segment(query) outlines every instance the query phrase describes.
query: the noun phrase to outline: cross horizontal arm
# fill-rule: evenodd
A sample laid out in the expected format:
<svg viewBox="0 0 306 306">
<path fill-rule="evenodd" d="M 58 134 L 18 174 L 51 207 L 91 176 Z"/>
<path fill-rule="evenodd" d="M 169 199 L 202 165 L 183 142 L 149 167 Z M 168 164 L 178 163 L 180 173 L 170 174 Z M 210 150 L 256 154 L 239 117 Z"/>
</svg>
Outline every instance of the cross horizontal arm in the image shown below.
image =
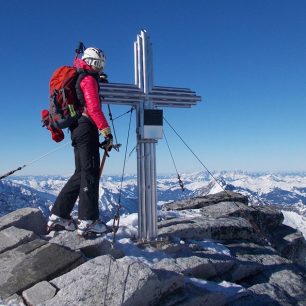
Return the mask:
<svg viewBox="0 0 306 306">
<path fill-rule="evenodd" d="M 162 91 L 165 92 L 163 91 L 174 92 L 189 93 L 192 91 L 188 88 L 171 87 L 159 86 L 155 86 L 152 88 L 152 92 L 158 91 L 158 92 Z"/>
<path fill-rule="evenodd" d="M 157 106 L 172 107 L 191 107 L 192 105 L 196 105 L 197 102 L 201 100 L 201 97 L 196 95 L 196 93 L 186 88 L 164 87 L 157 86 L 152 88 L 151 93 L 150 91 L 149 96 L 153 104 Z"/>
<path fill-rule="evenodd" d="M 103 102 L 107 104 L 130 105 L 138 104 L 142 101 L 144 100 L 144 94 L 137 86 L 128 84 L 116 83 L 100 83 L 99 90 L 99 94 L 104 100 Z"/>
<path fill-rule="evenodd" d="M 201 100 L 201 97 L 196 95 L 196 93 L 187 88 L 164 87 L 158 86 L 154 86 L 150 92 L 146 96 L 140 88 L 135 85 L 119 83 L 100 83 L 100 89 L 99 93 L 104 99 L 104 103 L 108 104 L 129 105 L 134 105 L 138 104 L 142 102 L 146 99 L 149 99 L 152 103 L 153 107 L 190 107 L 197 104 L 197 102 Z"/>
</svg>

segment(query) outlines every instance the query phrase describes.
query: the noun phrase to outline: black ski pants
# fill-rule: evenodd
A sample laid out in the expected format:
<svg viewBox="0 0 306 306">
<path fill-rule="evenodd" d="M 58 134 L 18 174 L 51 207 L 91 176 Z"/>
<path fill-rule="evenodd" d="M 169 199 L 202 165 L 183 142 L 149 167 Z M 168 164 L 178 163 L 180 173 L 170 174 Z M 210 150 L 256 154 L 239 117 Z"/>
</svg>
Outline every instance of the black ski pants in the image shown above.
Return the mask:
<svg viewBox="0 0 306 306">
<path fill-rule="evenodd" d="M 98 130 L 88 117 L 82 116 L 78 121 L 77 125 L 71 128 L 71 132 L 72 146 L 74 147 L 75 165 L 75 172 L 65 185 L 58 196 L 52 208 L 51 212 L 56 215 L 63 218 L 68 219 L 78 197 L 79 197 L 78 214 L 78 219 L 85 220 L 95 220 L 99 219 L 98 197 L 99 191 L 99 166 L 100 162 L 99 149 L 99 135 Z"/>
</svg>

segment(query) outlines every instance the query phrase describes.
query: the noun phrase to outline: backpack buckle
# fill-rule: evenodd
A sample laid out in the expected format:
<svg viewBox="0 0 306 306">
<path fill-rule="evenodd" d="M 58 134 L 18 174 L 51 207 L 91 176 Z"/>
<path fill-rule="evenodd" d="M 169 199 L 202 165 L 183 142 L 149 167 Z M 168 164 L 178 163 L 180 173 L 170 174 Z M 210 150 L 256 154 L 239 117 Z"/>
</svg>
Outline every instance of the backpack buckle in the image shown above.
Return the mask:
<svg viewBox="0 0 306 306">
<path fill-rule="evenodd" d="M 76 115 L 76 113 L 73 105 L 69 104 L 68 106 L 69 112 L 71 117 L 75 117 Z"/>
</svg>

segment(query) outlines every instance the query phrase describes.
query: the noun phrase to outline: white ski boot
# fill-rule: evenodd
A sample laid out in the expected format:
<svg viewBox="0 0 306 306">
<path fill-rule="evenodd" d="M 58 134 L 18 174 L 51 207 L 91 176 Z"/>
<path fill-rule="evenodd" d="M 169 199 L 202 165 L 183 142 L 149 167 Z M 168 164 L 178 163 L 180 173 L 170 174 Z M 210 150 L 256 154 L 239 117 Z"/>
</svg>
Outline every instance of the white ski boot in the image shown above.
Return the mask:
<svg viewBox="0 0 306 306">
<path fill-rule="evenodd" d="M 53 214 L 49 217 L 49 219 L 47 225 L 47 230 L 48 232 L 53 231 L 58 231 L 63 230 L 72 231 L 76 230 L 77 227 L 73 219 L 65 219 L 60 217 Z"/>
<path fill-rule="evenodd" d="M 94 220 L 96 221 L 90 220 L 79 220 L 77 234 L 84 237 L 93 237 L 102 235 L 107 233 L 111 230 L 110 229 L 105 223 L 100 220 Z"/>
</svg>

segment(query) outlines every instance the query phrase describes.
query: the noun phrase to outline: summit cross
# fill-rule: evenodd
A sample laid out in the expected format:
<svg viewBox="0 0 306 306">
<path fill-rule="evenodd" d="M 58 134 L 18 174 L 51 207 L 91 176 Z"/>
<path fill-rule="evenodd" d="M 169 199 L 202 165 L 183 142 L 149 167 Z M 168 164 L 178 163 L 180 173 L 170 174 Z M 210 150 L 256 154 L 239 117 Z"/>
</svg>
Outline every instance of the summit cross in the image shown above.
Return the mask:
<svg viewBox="0 0 306 306">
<path fill-rule="evenodd" d="M 162 129 L 163 117 L 161 107 L 172 107 L 187 108 L 197 104 L 202 99 L 195 92 L 185 88 L 153 86 L 153 70 L 152 47 L 147 31 L 142 30 L 134 43 L 134 68 L 135 84 L 109 83 L 100 83 L 100 96 L 103 97 L 103 103 L 110 104 L 133 106 L 136 110 L 137 166 L 138 204 L 139 209 L 138 214 L 138 241 L 152 241 L 158 238 L 157 217 L 157 202 L 156 179 L 156 146 L 157 140 L 162 138 L 163 134 Z"/>
</svg>

